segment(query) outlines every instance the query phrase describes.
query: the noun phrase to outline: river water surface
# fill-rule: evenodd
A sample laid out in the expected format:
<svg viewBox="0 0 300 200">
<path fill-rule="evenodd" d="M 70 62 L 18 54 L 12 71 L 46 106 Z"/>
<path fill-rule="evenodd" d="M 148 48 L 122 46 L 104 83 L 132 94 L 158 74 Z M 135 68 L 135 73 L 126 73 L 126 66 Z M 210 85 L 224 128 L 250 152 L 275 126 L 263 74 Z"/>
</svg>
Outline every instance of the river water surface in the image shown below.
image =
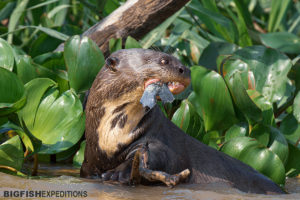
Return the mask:
<svg viewBox="0 0 300 200">
<path fill-rule="evenodd" d="M 174 188 L 170 188 L 163 186 L 137 186 L 133 187 L 120 185 L 111 183 L 104 183 L 98 180 L 91 180 L 78 177 L 80 171 L 69 166 L 60 166 L 54 165 L 52 166 L 41 166 L 39 170 L 39 175 L 56 176 L 50 178 L 30 179 L 18 177 L 6 174 L 0 172 L 0 199 L 3 199 L 4 191 L 20 191 L 22 190 L 29 191 L 86 191 L 88 197 L 84 198 L 72 198 L 75 199 L 109 199 L 107 200 L 118 199 L 123 200 L 130 199 L 134 200 L 159 199 L 169 200 L 178 199 L 190 199 L 213 200 L 242 200 L 240 199 L 251 200 L 257 199 L 266 200 L 275 200 L 294 199 L 300 200 L 300 178 L 292 178 L 287 180 L 286 185 L 286 189 L 289 194 L 283 195 L 268 195 L 246 194 L 234 189 L 222 189 L 222 186 L 215 184 L 206 185 L 184 184 L 179 185 Z M 67 198 L 59 198 L 63 200 Z"/>
</svg>

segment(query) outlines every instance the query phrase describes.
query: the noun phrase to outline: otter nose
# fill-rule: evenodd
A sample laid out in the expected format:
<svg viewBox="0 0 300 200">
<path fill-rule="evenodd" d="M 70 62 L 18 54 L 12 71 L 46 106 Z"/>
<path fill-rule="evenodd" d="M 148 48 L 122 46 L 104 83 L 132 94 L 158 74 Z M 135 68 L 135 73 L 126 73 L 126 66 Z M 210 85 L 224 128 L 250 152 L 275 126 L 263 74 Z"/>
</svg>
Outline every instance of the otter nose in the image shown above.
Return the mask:
<svg viewBox="0 0 300 200">
<path fill-rule="evenodd" d="M 180 66 L 179 69 L 179 73 L 183 74 L 184 72 L 185 71 L 183 66 Z"/>
<path fill-rule="evenodd" d="M 178 68 L 178 72 L 183 75 L 188 76 L 190 75 L 190 69 L 187 67 L 183 66 L 179 66 Z"/>
</svg>

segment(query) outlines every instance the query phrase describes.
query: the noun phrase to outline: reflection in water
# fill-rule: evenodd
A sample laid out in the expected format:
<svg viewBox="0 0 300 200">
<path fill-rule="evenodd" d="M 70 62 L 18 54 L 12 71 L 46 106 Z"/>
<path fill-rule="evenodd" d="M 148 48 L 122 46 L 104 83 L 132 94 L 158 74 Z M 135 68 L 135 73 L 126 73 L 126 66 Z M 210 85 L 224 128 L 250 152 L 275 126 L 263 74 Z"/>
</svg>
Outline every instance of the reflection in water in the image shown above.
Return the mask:
<svg viewBox="0 0 300 200">
<path fill-rule="evenodd" d="M 40 175 L 57 176 L 52 178 L 30 179 L 22 178 L 2 173 L 0 173 L 0 198 L 3 197 L 3 191 L 29 190 L 62 191 L 87 191 L 88 199 L 140 199 L 144 200 L 149 199 L 162 199 L 166 200 L 181 199 L 194 199 L 225 200 L 243 199 L 248 200 L 258 199 L 267 200 L 274 199 L 278 200 L 291 199 L 300 199 L 300 179 L 295 178 L 287 180 L 286 189 L 290 194 L 284 195 L 264 195 L 246 194 L 234 189 L 222 188 L 222 185 L 215 184 L 205 185 L 195 185 L 182 184 L 172 189 L 164 186 L 138 186 L 134 187 L 126 186 L 110 183 L 104 183 L 98 180 L 83 179 L 78 177 L 79 170 L 68 166 L 58 166 L 60 167 L 54 166 L 41 166 L 39 170 Z"/>
</svg>

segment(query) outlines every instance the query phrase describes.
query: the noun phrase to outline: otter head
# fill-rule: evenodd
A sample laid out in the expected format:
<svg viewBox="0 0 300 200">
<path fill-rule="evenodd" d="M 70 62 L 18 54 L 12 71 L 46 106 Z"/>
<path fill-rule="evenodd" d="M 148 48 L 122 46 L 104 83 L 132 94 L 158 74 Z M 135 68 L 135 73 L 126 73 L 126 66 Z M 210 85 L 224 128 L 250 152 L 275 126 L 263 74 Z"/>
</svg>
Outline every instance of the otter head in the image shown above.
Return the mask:
<svg viewBox="0 0 300 200">
<path fill-rule="evenodd" d="M 111 72 L 122 76 L 127 77 L 131 80 L 137 81 L 139 86 L 143 85 L 143 90 L 149 85 L 153 83 L 158 82 L 166 83 L 169 89 L 173 94 L 177 94 L 182 92 L 190 83 L 190 72 L 189 68 L 185 67 L 179 60 L 172 56 L 165 53 L 151 50 L 143 49 L 129 49 L 127 50 L 120 50 L 114 53 L 108 58 L 106 60 L 106 66 Z"/>
<path fill-rule="evenodd" d="M 98 136 L 98 145 L 102 151 L 106 153 L 107 157 L 111 158 L 119 152 L 125 147 L 131 144 L 142 132 L 138 128 L 139 123 L 146 114 L 146 109 L 141 105 L 140 101 L 145 89 L 149 84 L 157 82 L 166 83 L 169 89 L 173 94 L 177 94 L 183 91 L 190 83 L 190 71 L 187 67 L 183 66 L 179 60 L 174 57 L 164 53 L 151 50 L 139 49 L 130 49 L 126 50 L 120 50 L 110 55 L 106 60 L 105 66 L 101 70 L 97 76 L 90 91 L 87 103 L 86 112 L 86 133 L 87 141 L 91 140 L 91 144 L 96 140 L 88 137 L 96 132 Z"/>
</svg>

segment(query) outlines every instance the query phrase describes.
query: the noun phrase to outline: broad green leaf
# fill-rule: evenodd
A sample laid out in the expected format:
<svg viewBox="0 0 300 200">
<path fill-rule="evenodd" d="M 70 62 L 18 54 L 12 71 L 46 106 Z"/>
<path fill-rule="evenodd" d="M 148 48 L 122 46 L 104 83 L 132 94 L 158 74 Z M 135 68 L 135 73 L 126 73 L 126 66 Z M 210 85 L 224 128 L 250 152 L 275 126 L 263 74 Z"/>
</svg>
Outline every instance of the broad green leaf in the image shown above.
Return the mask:
<svg viewBox="0 0 300 200">
<path fill-rule="evenodd" d="M 49 79 L 45 78 L 38 78 L 28 82 L 25 86 L 28 94 L 27 97 L 27 102 L 25 106 L 18 112 L 18 115 L 20 119 L 21 122 L 23 119 L 26 125 L 29 130 L 32 130 L 35 120 L 35 116 L 41 100 L 48 89 L 53 87 L 57 87 L 57 84 L 53 81 Z"/>
<path fill-rule="evenodd" d="M 300 161 L 299 156 L 300 158 L 300 152 L 299 148 L 298 148 L 293 145 L 289 143 L 288 145 L 289 149 L 289 156 L 286 165 L 286 175 L 290 177 L 293 177 L 298 175 L 299 173 L 300 175 Z"/>
<path fill-rule="evenodd" d="M 190 95 L 188 97 L 188 101 L 191 102 L 199 116 L 202 118 L 203 118 L 201 110 L 201 106 L 200 104 L 199 97 L 193 90 Z"/>
<path fill-rule="evenodd" d="M 241 137 L 236 137 L 231 139 L 224 143 L 220 150 L 225 153 L 237 159 L 239 159 L 240 156 L 243 150 L 245 150 L 251 147 L 259 145 L 259 143 L 254 139 L 249 137 L 239 136 Z"/>
<path fill-rule="evenodd" d="M 280 131 L 283 133 L 287 140 L 289 140 L 292 144 L 296 144 L 297 142 L 300 138 L 300 125 L 297 120 L 293 114 L 288 114 L 283 120 L 280 125 Z"/>
<path fill-rule="evenodd" d="M 32 135 L 24 123 L 24 121 L 21 121 L 21 122 L 23 129 L 20 127 L 10 122 L 9 122 L 2 126 L 3 128 L 7 128 L 8 130 L 12 130 L 19 135 L 26 149 L 29 153 L 34 153 L 38 152 L 42 144 L 42 142 Z M 32 155 L 33 154 L 29 154 L 28 156 Z"/>
<path fill-rule="evenodd" d="M 300 122 L 300 92 L 298 92 L 294 100 L 293 109 L 293 114 L 297 120 L 299 124 Z"/>
<path fill-rule="evenodd" d="M 67 72 L 63 70 L 56 69 L 52 69 L 52 70 L 47 68 L 40 65 L 34 64 L 38 77 L 43 78 L 49 78 L 53 80 L 58 83 L 58 88 L 59 86 L 60 93 L 62 93 L 70 89 Z"/>
<path fill-rule="evenodd" d="M 16 5 L 16 2 L 8 2 L 2 9 L 1 7 L 0 14 L 0 21 L 4 20 L 5 19 L 9 18 L 9 17 L 12 13 Z"/>
<path fill-rule="evenodd" d="M 241 78 L 240 73 L 237 72 L 231 77 L 226 76 L 225 78 L 227 85 L 230 90 L 233 99 L 238 108 L 239 108 L 250 122 L 260 122 L 262 119 L 262 112 L 256 104 L 252 101 L 247 92 L 242 82 Z"/>
<path fill-rule="evenodd" d="M 19 56 L 19 58 L 16 62 L 17 68 L 17 75 L 21 81 L 25 84 L 36 77 L 37 75 L 35 71 L 35 69 L 33 65 L 32 66 L 32 61 L 30 57 L 26 56 Z"/>
<path fill-rule="evenodd" d="M 270 150 L 276 154 L 281 160 L 283 164 L 285 164 L 288 158 L 289 151 L 288 148 L 288 144 L 283 134 L 277 128 L 273 127 L 269 127 L 270 129 L 270 141 L 268 145 L 269 150 Z"/>
<path fill-rule="evenodd" d="M 80 149 L 77 152 L 73 158 L 73 165 L 76 167 L 81 167 L 82 164 L 84 159 L 84 155 L 86 144 L 86 140 L 82 141 L 80 145 Z"/>
<path fill-rule="evenodd" d="M 14 63 L 14 56 L 12 47 L 4 40 L 1 37 L 0 40 L 0 67 L 4 68 L 10 71 L 14 70 L 13 69 Z"/>
<path fill-rule="evenodd" d="M 63 52 L 50 52 L 48 53 L 42 54 L 33 58 L 33 60 L 35 63 L 43 66 L 54 71 L 61 70 L 66 70 L 65 63 L 63 55 Z"/>
<path fill-rule="evenodd" d="M 272 33 L 260 34 L 260 38 L 262 42 L 265 46 L 277 49 L 282 52 L 294 54 L 299 54 L 300 52 L 300 38 L 297 36 L 291 33 L 285 32 L 276 32 Z"/>
<path fill-rule="evenodd" d="M 249 68 L 253 72 L 255 80 L 255 89 L 263 95 L 268 100 L 272 103 L 281 100 L 284 96 L 286 85 L 285 83 L 288 81 L 287 75 L 291 68 L 292 64 L 289 58 L 283 54 L 276 50 L 264 47 L 265 46 L 252 46 L 237 50 L 234 54 L 234 58 L 239 59 L 248 64 Z"/>
<path fill-rule="evenodd" d="M 247 90 L 247 92 L 249 96 L 252 100 L 259 108 L 262 112 L 262 116 L 263 120 L 262 119 L 262 124 L 275 126 L 275 120 L 273 111 L 273 107 L 271 103 L 263 96 L 258 92 L 255 90 Z"/>
<path fill-rule="evenodd" d="M 237 46 L 231 43 L 219 42 L 211 42 L 204 50 L 201 55 L 199 61 L 198 65 L 204 66 L 204 67 L 212 69 L 217 69 L 217 65 L 216 61 L 220 54 L 221 55 L 229 55 L 233 53 L 233 52 L 237 50 Z"/>
<path fill-rule="evenodd" d="M 70 87 L 74 89 L 75 91 L 80 92 L 88 90 L 91 86 L 97 74 L 101 68 L 104 64 L 104 57 L 98 46 L 90 39 L 86 37 L 81 38 L 78 36 L 74 36 L 66 42 L 65 46 L 64 55 L 65 61 L 68 71 L 68 76 L 70 84 Z"/>
<path fill-rule="evenodd" d="M 109 49 L 110 53 L 112 53 L 121 49 L 122 49 L 122 39 L 120 38 L 114 39 L 116 38 L 113 38 L 109 40 Z"/>
<path fill-rule="evenodd" d="M 23 1 L 18 1 L 17 5 L 12 14 L 10 17 L 9 23 L 8 26 L 8 32 L 13 32 L 16 28 L 23 13 L 26 9 L 27 5 L 29 1 L 30 0 L 21 0 Z M 10 43 L 11 44 L 13 40 L 13 34 L 9 34 L 7 39 L 8 43 Z"/>
<path fill-rule="evenodd" d="M 202 132 L 203 132 L 202 128 L 202 123 L 200 117 L 197 113 L 193 105 L 187 100 L 183 100 L 181 103 L 180 107 L 177 109 L 172 118 L 172 122 L 175 124 L 185 132 L 193 137 L 199 139 L 197 140 L 201 140 L 202 136 Z"/>
<path fill-rule="evenodd" d="M 21 170 L 24 160 L 24 154 L 22 144 L 20 139 L 19 136 L 14 136 L 14 137 L 8 140 L 0 145 L 0 165 L 8 166 L 13 168 L 19 171 Z"/>
<path fill-rule="evenodd" d="M 125 49 L 136 48 L 142 48 L 141 44 L 133 38 L 130 36 L 128 36 L 126 40 L 125 47 Z"/>
<path fill-rule="evenodd" d="M 256 124 L 252 129 L 251 133 L 248 135 L 253 138 L 254 138 L 261 144 L 266 147 L 269 143 L 270 137 L 270 127 L 266 126 L 262 124 Z"/>
<path fill-rule="evenodd" d="M 34 79 L 25 85 L 28 92 L 28 99 L 32 99 L 32 104 L 26 104 L 19 114 L 19 118 L 23 119 L 30 132 L 38 139 L 42 141 L 43 144 L 39 153 L 48 154 L 54 154 L 68 149 L 78 142 L 84 131 L 84 121 L 85 117 L 83 111 L 81 103 L 77 96 L 70 91 L 65 92 L 59 96 L 59 91 L 55 88 L 56 84 L 50 79 Z"/>
<path fill-rule="evenodd" d="M 203 143 L 206 144 L 211 147 L 215 149 L 219 149 L 218 143 L 219 144 L 221 143 L 221 139 L 220 135 L 218 131 L 211 131 L 209 132 L 205 134 L 204 133 L 203 139 Z"/>
<path fill-rule="evenodd" d="M 241 123 L 235 124 L 226 131 L 225 136 L 225 141 L 229 141 L 231 139 L 237 137 L 245 136 L 247 135 L 249 131 L 249 127 L 248 123 L 244 122 L 239 122 Z"/>
<path fill-rule="evenodd" d="M 229 91 L 223 79 L 220 75 L 213 71 L 204 68 L 200 66 L 195 66 L 191 68 L 192 72 L 191 76 L 192 78 L 192 85 L 195 92 L 199 98 L 198 101 L 201 107 L 202 117 L 204 121 L 205 130 L 208 131 L 215 130 L 226 129 L 233 125 L 236 121 L 235 113 L 233 107 Z"/>
<path fill-rule="evenodd" d="M 56 162 L 64 161 L 68 159 L 68 160 L 72 159 L 72 158 L 77 151 L 80 145 L 79 142 L 77 143 L 70 148 L 69 148 L 66 150 L 59 153 L 55 154 Z M 39 154 L 42 155 L 44 154 Z"/>
<path fill-rule="evenodd" d="M 285 169 L 283 164 L 279 157 L 274 153 L 266 148 L 257 145 L 257 146 L 250 147 L 242 151 L 241 155 L 238 159 L 254 168 L 255 169 L 268 177 L 276 183 L 280 185 L 284 185 L 285 183 Z"/>
<path fill-rule="evenodd" d="M 35 60 L 35 57 L 41 56 L 49 52 L 54 53 L 51 51 L 54 51 L 60 43 L 61 45 L 61 40 L 52 37 L 44 33 L 42 33 L 31 43 L 29 51 L 29 55 L 33 57 Z"/>
<path fill-rule="evenodd" d="M 285 181 L 285 171 L 283 163 L 277 155 L 265 147 L 258 143 L 255 139 L 247 137 L 237 137 L 232 139 L 227 142 L 222 146 L 221 151 L 249 165 L 258 171 L 272 179 L 275 183 L 284 185 Z"/>
<path fill-rule="evenodd" d="M 5 69 L 0 67 L 0 117 L 3 116 L 7 115 L 18 110 L 25 104 L 26 100 L 26 93 L 24 89 L 24 87 L 22 83 L 15 74 Z"/>
</svg>

